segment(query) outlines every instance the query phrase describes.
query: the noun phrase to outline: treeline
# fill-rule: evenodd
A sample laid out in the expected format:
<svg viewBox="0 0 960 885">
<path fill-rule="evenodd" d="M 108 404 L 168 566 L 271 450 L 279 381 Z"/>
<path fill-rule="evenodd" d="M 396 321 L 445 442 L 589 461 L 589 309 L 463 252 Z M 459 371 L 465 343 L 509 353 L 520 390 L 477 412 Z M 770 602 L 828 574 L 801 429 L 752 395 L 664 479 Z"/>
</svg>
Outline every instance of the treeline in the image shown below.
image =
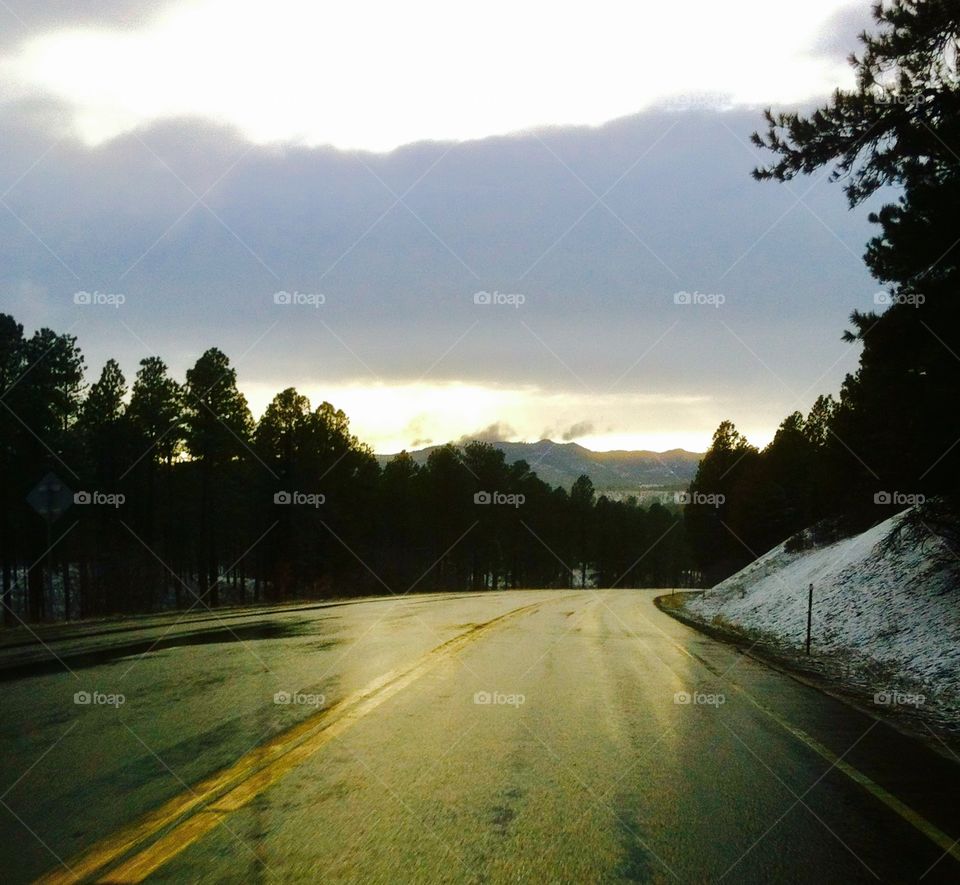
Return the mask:
<svg viewBox="0 0 960 885">
<path fill-rule="evenodd" d="M 957 498 L 960 484 L 960 411 L 955 403 L 960 384 L 960 183 L 960 78 L 957 65 L 960 42 L 960 5 L 942 0 L 898 0 L 873 7 L 878 33 L 864 36 L 861 54 L 850 57 L 858 79 L 855 91 L 839 92 L 812 115 L 766 113 L 767 132 L 754 134 L 754 144 L 775 154 L 774 164 L 754 170 L 757 179 L 783 181 L 832 166 L 853 207 L 890 184 L 899 188 L 899 198 L 869 217 L 880 231 L 868 244 L 864 261 L 883 288 L 874 298 L 878 311 L 854 311 L 845 341 L 862 346 L 858 372 L 847 376 L 837 401 L 821 396 L 808 416 L 795 413 L 784 420 L 771 444 L 759 453 L 727 421 L 720 426 L 692 487 L 694 501 L 685 514 L 691 540 L 709 583 L 723 577 L 775 544 L 816 523 L 816 531 L 791 543 L 815 543 L 866 527 L 915 503 L 921 504 L 919 518 L 955 545 L 960 538 Z"/>
<path fill-rule="evenodd" d="M 0 378 L 5 417 L 0 423 L 0 469 L 4 477 L 0 507 L 0 552 L 5 623 L 259 601 L 428 590 L 615 585 L 669 586 L 692 580 L 679 509 L 599 498 L 585 476 L 569 492 L 546 485 L 524 461 L 508 465 L 502 452 L 483 442 L 439 448 L 422 467 L 404 453 L 381 467 L 371 451 L 350 433 L 347 416 L 326 402 L 315 408 L 292 387 L 279 393 L 255 423 L 228 358 L 216 348 L 206 351 L 178 382 L 158 357 L 145 358 L 129 388 L 117 362 L 109 360 L 93 384 L 84 384 L 84 359 L 75 337 L 43 328 L 27 338 L 14 318 L 0 314 Z M 59 499 L 53 490 L 30 494 L 49 473 L 64 483 L 62 513 L 46 522 L 41 514 Z"/>
</svg>

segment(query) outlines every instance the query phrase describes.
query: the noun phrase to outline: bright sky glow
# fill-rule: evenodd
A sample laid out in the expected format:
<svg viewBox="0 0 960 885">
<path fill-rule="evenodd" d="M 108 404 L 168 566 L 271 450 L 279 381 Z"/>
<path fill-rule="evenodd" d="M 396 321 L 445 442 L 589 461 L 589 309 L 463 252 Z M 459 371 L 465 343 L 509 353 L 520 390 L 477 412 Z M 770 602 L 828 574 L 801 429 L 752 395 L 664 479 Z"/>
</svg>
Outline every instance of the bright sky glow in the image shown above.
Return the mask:
<svg viewBox="0 0 960 885">
<path fill-rule="evenodd" d="M 559 441 L 576 424 L 582 430 L 571 439 L 595 451 L 642 449 L 660 451 L 677 448 L 703 452 L 709 445 L 712 432 L 724 417 L 718 404 L 702 396 L 664 396 L 653 394 L 620 394 L 596 395 L 545 392 L 536 388 L 501 388 L 464 382 L 444 384 L 354 384 L 319 387 L 308 379 L 294 386 L 310 398 L 314 408 L 326 399 L 349 415 L 352 432 L 380 453 L 390 453 L 454 441 L 498 423 L 512 430 L 504 435 L 512 441 L 535 441 L 545 437 Z M 255 416 L 259 416 L 278 389 L 276 385 L 241 384 Z M 740 428 L 755 444 L 764 445 L 772 435 L 759 421 L 756 427 L 744 426 Z"/>
<path fill-rule="evenodd" d="M 92 145 L 157 119 L 194 115 L 232 124 L 255 142 L 285 141 L 382 151 L 422 139 L 470 139 L 547 125 L 600 124 L 664 101 L 750 103 L 799 100 L 826 92 L 850 77 L 845 65 L 811 52 L 826 19 L 845 3 L 838 0 L 806 0 L 789 20 L 780 4 L 751 0 L 624 3 L 620 0 L 598 0 L 587 5 L 497 0 L 470 6 L 432 0 L 332 3 L 291 0 L 239 3 L 234 0 L 198 0 L 165 6 L 143 30 L 90 29 L 57 31 L 36 36 L 0 65 L 5 98 L 52 95 L 68 104 L 79 135 Z"/>
</svg>

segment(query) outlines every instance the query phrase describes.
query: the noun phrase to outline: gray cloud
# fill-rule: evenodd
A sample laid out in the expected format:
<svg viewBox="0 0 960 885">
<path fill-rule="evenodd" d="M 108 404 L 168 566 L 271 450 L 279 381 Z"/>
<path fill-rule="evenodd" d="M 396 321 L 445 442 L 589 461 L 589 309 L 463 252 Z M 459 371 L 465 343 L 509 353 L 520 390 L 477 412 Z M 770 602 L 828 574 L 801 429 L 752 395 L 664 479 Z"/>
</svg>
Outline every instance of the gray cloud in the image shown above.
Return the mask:
<svg viewBox="0 0 960 885">
<path fill-rule="evenodd" d="M 562 440 L 568 442 L 573 440 L 590 434 L 596 429 L 592 421 L 580 421 L 569 427 L 562 435 Z"/>
<path fill-rule="evenodd" d="M 505 441 L 517 435 L 515 429 L 505 422 L 495 422 L 485 428 L 474 433 L 464 435 L 458 441 L 458 446 L 471 441 L 475 441 L 492 443 Z"/>
<path fill-rule="evenodd" d="M 762 122 L 756 111 L 641 114 L 597 128 L 566 128 L 455 145 L 415 144 L 385 155 L 353 154 L 327 149 L 252 147 L 231 130 L 189 119 L 154 126 L 92 150 L 55 136 L 65 117 L 53 103 L 0 108 L 0 178 L 11 212 L 0 212 L 0 310 L 12 312 L 28 327 L 73 328 L 93 370 L 114 355 L 131 375 L 140 356 L 157 351 L 180 373 L 208 346 L 218 345 L 235 359 L 241 381 L 275 385 L 384 379 L 470 382 L 582 393 L 698 393 L 710 398 L 737 396 L 777 418 L 796 407 L 786 387 L 802 391 L 841 355 L 839 337 L 851 308 L 871 305 L 875 288 L 858 257 L 871 232 L 863 211 L 849 213 L 839 187 L 818 183 L 799 205 L 790 188 L 754 183 L 748 173 L 755 161 L 745 137 Z M 127 302 L 118 310 L 79 308 L 71 297 L 77 290 L 123 293 Z M 723 308 L 675 304 L 674 292 L 722 293 Z M 323 304 L 275 304 L 274 292 L 323 294 Z M 523 294 L 523 304 L 475 303 L 479 291 Z M 817 389 L 837 385 L 853 363 L 839 361 Z M 422 176 L 400 205 L 394 200 Z M 595 200 L 629 170 L 602 202 Z"/>
<path fill-rule="evenodd" d="M 135 28 L 145 24 L 164 7 L 172 4 L 147 4 L 140 0 L 50 0 L 5 0 L 0 6 L 0 48 L 8 48 L 45 32 L 88 26 L 98 26 L 102 28 Z"/>
</svg>

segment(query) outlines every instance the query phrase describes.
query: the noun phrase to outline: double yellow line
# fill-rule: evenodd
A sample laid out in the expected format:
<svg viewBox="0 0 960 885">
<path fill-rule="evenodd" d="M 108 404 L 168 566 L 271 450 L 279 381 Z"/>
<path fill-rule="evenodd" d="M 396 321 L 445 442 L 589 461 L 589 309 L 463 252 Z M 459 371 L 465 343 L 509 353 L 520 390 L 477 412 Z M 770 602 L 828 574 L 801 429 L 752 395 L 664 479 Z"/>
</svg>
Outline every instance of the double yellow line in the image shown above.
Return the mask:
<svg viewBox="0 0 960 885">
<path fill-rule="evenodd" d="M 196 841 L 225 821 L 228 817 L 394 695 L 422 676 L 442 659 L 456 652 L 481 635 L 508 620 L 532 611 L 544 603 L 539 602 L 511 610 L 495 618 L 473 627 L 431 650 L 410 666 L 389 671 L 332 706 L 313 715 L 241 757 L 231 765 L 205 779 L 131 825 L 97 843 L 60 869 L 53 870 L 36 881 L 45 885 L 85 881 L 108 870 L 105 881 L 131 883 L 140 882 Z M 138 850 L 140 845 L 159 835 L 156 839 Z"/>
</svg>

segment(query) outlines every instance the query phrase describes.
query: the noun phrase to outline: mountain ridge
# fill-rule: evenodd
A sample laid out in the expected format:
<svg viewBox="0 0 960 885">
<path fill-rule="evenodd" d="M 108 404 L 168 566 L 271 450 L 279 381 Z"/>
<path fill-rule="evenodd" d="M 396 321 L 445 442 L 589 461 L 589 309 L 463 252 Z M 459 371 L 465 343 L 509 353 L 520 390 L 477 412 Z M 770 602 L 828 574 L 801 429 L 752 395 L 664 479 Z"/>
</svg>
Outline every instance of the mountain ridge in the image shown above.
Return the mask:
<svg viewBox="0 0 960 885">
<path fill-rule="evenodd" d="M 702 455 L 680 448 L 657 452 L 649 450 L 616 450 L 596 452 L 575 442 L 557 442 L 547 439 L 530 442 L 482 440 L 503 452 L 509 464 L 524 459 L 539 477 L 549 484 L 569 489 L 580 474 L 589 476 L 598 492 L 638 492 L 643 489 L 684 489 L 693 478 Z M 443 445 L 433 445 L 407 452 L 416 463 L 425 463 L 433 451 L 440 449 Z M 381 465 L 395 458 L 399 453 L 375 455 Z M 462 446 L 474 440 L 462 439 L 452 444 Z"/>
</svg>

